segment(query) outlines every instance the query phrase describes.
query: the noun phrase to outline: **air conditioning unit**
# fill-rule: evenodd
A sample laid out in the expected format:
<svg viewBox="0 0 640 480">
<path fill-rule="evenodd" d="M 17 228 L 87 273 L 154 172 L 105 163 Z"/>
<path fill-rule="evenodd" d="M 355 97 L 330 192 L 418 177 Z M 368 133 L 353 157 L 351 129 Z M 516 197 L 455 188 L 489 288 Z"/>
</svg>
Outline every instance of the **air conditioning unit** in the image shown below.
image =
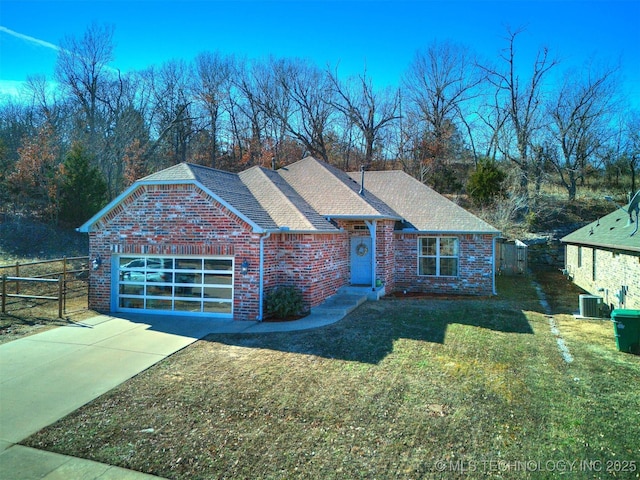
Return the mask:
<svg viewBox="0 0 640 480">
<path fill-rule="evenodd" d="M 583 294 L 579 296 L 579 308 L 581 317 L 596 318 L 600 318 L 600 313 L 602 301 L 602 297 L 591 295 Z"/>
</svg>

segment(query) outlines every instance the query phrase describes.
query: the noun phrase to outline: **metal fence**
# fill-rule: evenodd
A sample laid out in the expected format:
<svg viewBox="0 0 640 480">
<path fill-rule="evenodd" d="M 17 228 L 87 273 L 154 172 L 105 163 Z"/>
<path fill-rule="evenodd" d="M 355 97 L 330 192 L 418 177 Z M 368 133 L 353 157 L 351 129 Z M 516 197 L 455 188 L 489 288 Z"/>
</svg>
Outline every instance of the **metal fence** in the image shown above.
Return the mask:
<svg viewBox="0 0 640 480">
<path fill-rule="evenodd" d="M 84 277 L 88 276 L 88 269 L 89 257 L 65 257 L 57 259 L 42 261 L 23 263 L 18 262 L 14 265 L 5 265 L 0 267 L 2 283 L 1 288 L 1 312 L 6 314 L 8 298 L 58 301 L 58 317 L 62 318 L 66 308 L 67 288 L 69 276 L 73 275 L 72 280 L 75 281 Z M 61 264 L 61 271 L 57 271 L 41 273 L 33 273 L 28 276 L 20 276 L 30 270 L 34 272 L 41 269 L 37 266 L 57 264 Z M 55 290 L 46 287 L 57 283 Z"/>
</svg>

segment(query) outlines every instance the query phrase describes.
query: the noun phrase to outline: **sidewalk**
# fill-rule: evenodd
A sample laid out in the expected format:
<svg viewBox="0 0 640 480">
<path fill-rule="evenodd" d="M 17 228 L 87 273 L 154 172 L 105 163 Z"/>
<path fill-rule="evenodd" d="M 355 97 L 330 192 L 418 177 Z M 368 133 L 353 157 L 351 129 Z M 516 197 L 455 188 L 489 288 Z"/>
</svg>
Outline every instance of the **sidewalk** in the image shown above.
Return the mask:
<svg viewBox="0 0 640 480">
<path fill-rule="evenodd" d="M 316 328 L 334 323 L 344 317 L 345 311 L 323 311 L 293 322 L 214 321 L 204 318 L 165 316 L 138 316 L 116 317 L 101 315 L 73 325 L 61 327 L 0 345 L 0 478 L 16 480 L 118 479 L 144 480 L 158 477 L 82 459 L 34 449 L 16 444 L 172 354 L 210 333 L 262 333 L 292 331 Z"/>
</svg>

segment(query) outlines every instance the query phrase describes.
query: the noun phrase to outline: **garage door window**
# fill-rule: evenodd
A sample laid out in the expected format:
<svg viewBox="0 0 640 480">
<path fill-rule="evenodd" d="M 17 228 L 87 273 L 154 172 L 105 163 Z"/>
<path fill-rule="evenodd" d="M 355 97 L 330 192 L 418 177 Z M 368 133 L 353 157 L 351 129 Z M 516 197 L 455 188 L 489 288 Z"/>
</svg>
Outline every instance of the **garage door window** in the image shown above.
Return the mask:
<svg viewBox="0 0 640 480">
<path fill-rule="evenodd" d="M 119 270 L 118 289 L 118 310 L 147 310 L 165 312 L 205 313 L 231 317 L 233 305 L 233 258 L 202 258 L 123 256 L 118 259 Z"/>
</svg>

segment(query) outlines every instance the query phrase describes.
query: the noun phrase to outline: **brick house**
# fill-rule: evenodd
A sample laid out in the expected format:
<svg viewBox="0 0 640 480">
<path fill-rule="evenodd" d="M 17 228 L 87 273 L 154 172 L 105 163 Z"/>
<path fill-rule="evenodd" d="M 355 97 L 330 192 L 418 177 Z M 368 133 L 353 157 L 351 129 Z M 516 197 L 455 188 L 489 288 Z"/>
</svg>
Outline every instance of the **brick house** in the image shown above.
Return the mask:
<svg viewBox="0 0 640 480">
<path fill-rule="evenodd" d="M 640 235 L 637 215 L 633 218 L 633 211 L 618 209 L 600 219 L 577 230 L 561 239 L 565 244 L 565 271 L 575 284 L 591 294 L 601 297 L 604 303 L 610 308 L 640 309 Z M 640 191 L 635 196 L 640 199 Z"/>
<path fill-rule="evenodd" d="M 272 289 L 283 284 L 300 288 L 307 308 L 317 306 L 343 286 L 360 285 L 388 292 L 396 290 L 475 295 L 495 295 L 495 241 L 499 231 L 401 171 L 377 171 L 347 174 L 323 162 L 309 157 L 276 171 L 254 167 L 237 174 L 185 163 L 174 166 L 138 180 L 77 230 L 89 233 L 91 257 L 96 268 L 90 275 L 89 307 L 99 311 L 160 313 L 254 320 L 264 319 L 262 298 Z"/>
</svg>

